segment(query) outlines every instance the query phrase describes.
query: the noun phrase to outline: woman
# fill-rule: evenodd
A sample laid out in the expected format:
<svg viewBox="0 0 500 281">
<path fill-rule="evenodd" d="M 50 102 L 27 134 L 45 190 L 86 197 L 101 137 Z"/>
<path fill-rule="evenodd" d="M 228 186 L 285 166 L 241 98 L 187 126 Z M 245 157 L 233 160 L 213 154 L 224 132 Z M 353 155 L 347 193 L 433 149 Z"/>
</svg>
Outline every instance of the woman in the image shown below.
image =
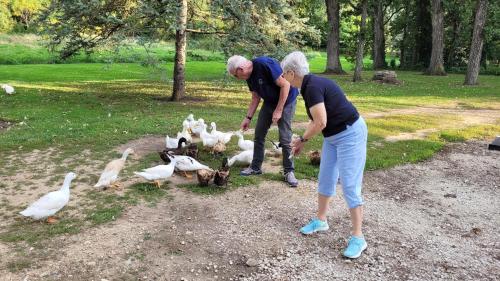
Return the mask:
<svg viewBox="0 0 500 281">
<path fill-rule="evenodd" d="M 300 232 L 307 235 L 315 232 L 328 230 L 327 215 L 328 207 L 331 197 L 335 195 L 337 182 L 340 176 L 344 196 L 350 211 L 352 226 L 352 232 L 347 247 L 342 254 L 349 258 L 358 258 L 367 247 L 362 231 L 363 201 L 361 197 L 362 180 L 366 157 L 367 133 L 366 124 L 353 105 L 348 101 L 340 87 L 332 80 L 309 74 L 309 66 L 306 58 L 302 52 L 293 52 L 284 58 L 281 64 L 284 78 L 294 87 L 301 89 L 300 93 L 304 99 L 307 113 L 311 121 L 302 136 L 292 141 L 292 152 L 295 156 L 301 152 L 306 142 L 321 131 L 324 137 L 322 149 L 318 188 L 318 206 L 317 217 L 311 220 L 308 224 L 301 228 Z"/>
</svg>

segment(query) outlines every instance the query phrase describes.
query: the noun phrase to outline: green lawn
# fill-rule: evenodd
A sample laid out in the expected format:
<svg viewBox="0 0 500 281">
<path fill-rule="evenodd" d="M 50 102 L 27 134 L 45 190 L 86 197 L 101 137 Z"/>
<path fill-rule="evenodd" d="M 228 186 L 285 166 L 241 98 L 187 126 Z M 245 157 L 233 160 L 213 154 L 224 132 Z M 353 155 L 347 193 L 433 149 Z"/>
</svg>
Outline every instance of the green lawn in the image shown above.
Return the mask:
<svg viewBox="0 0 500 281">
<path fill-rule="evenodd" d="M 39 149 L 56 146 L 63 150 L 89 148 L 96 151 L 109 149 L 128 140 L 138 138 L 146 134 L 172 134 L 178 131 L 182 121 L 190 112 L 207 120 L 217 122 L 221 130 L 234 130 L 238 128 L 241 119 L 245 114 L 249 98 L 244 83 L 237 82 L 225 76 L 223 62 L 204 62 L 194 61 L 187 64 L 187 86 L 188 100 L 177 103 L 167 102 L 163 99 L 171 94 L 171 63 L 165 65 L 164 69 L 147 68 L 134 64 L 0 65 L 1 83 L 10 83 L 16 87 L 16 95 L 0 95 L 0 118 L 17 122 L 13 128 L 0 134 L 0 154 L 8 153 L 22 145 L 24 150 Z M 352 84 L 350 75 L 333 77 L 345 91 L 349 98 L 362 113 L 434 105 L 448 106 L 458 103 L 469 108 L 498 109 L 500 101 L 499 80 L 493 76 L 480 76 L 480 86 L 466 87 L 462 85 L 463 75 L 451 75 L 444 77 L 429 77 L 413 72 L 399 72 L 399 78 L 405 82 L 402 86 L 382 85 L 368 81 L 373 72 L 364 72 L 365 82 Z M 385 136 L 402 132 L 413 132 L 418 129 L 430 128 L 449 119 L 438 116 L 427 116 L 403 115 L 369 120 L 370 141 L 381 141 Z M 397 148 L 393 157 L 396 161 L 387 156 L 388 148 L 382 146 L 370 151 L 371 160 L 383 154 L 383 161 L 368 162 L 368 168 L 386 167 L 400 163 L 401 154 L 419 153 L 413 150 L 422 147 L 427 150 L 427 145 L 409 143 L 408 149 Z M 298 105 L 295 119 L 302 122 L 307 120 L 303 104 Z M 444 139 L 422 140 L 435 150 Z M 428 157 L 430 153 L 426 152 L 407 161 L 415 161 Z M 320 62 L 314 62 L 311 68 L 315 70 L 320 69 Z M 468 138 L 484 136 L 484 133 L 468 134 Z M 319 148 L 319 139 L 311 148 Z"/>
</svg>

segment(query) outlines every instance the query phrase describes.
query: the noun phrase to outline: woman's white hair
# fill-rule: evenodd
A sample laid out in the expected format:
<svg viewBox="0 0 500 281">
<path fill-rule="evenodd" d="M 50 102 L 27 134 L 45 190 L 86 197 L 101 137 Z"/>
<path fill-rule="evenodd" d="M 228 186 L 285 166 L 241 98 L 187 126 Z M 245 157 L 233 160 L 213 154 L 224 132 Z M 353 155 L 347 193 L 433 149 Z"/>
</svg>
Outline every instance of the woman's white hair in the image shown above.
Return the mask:
<svg viewBox="0 0 500 281">
<path fill-rule="evenodd" d="M 296 75 L 302 77 L 308 74 L 309 74 L 309 65 L 307 59 L 303 53 L 299 51 L 294 51 L 286 56 L 282 61 L 281 64 L 284 73 L 288 71 L 294 71 Z"/>
<path fill-rule="evenodd" d="M 235 55 L 231 57 L 230 57 L 227 62 L 227 69 L 228 73 L 233 73 L 237 68 L 242 66 L 249 60 L 244 57 L 239 55 Z"/>
</svg>

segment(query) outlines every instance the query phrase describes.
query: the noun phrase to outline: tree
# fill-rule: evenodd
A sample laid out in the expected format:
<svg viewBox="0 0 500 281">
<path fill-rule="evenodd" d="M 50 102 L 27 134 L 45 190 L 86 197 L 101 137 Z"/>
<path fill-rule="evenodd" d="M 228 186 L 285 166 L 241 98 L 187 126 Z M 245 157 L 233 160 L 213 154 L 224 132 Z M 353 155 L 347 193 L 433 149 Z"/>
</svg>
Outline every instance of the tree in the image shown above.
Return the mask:
<svg viewBox="0 0 500 281">
<path fill-rule="evenodd" d="M 443 25 L 444 15 L 442 0 L 432 0 L 432 47 L 430 63 L 426 73 L 430 75 L 446 75 L 444 68 L 443 54 L 444 46 L 444 29 Z"/>
<path fill-rule="evenodd" d="M 385 44 L 384 21 L 384 11 L 383 0 L 373 0 L 373 18 L 372 22 L 373 30 L 373 69 L 382 69 L 387 67 L 387 64 L 385 60 Z"/>
<path fill-rule="evenodd" d="M 361 5 L 361 17 L 359 34 L 358 39 L 358 43 L 356 57 L 356 61 L 355 70 L 353 78 L 353 82 L 357 82 L 362 80 L 361 73 L 361 72 L 363 65 L 364 50 L 365 38 L 366 28 L 367 6 L 367 0 L 362 0 Z"/>
<path fill-rule="evenodd" d="M 470 49 L 469 58 L 465 80 L 464 85 L 473 85 L 477 84 L 477 80 L 479 72 L 483 43 L 484 36 L 483 35 L 483 31 L 486 21 L 488 1 L 486 0 L 478 0 L 476 6 L 474 25 L 472 40 Z"/>
<path fill-rule="evenodd" d="M 330 27 L 327 43 L 327 63 L 325 73 L 340 74 L 345 74 L 345 71 L 343 71 L 340 61 L 340 5 L 339 0 L 325 0 L 327 9 L 327 16 Z"/>
<path fill-rule="evenodd" d="M 180 100 L 185 94 L 185 75 L 186 51 L 186 35 L 187 13 L 188 8 L 187 5 L 187 0 L 178 0 L 179 4 L 177 18 L 175 51 L 174 68 L 174 82 L 172 95 L 171 99 L 174 101 Z"/>
<path fill-rule="evenodd" d="M 184 73 L 186 62 L 187 33 L 209 34 L 218 38 L 222 43 L 222 50 L 227 54 L 237 53 L 251 55 L 271 54 L 278 57 L 293 48 L 297 48 L 305 42 L 304 38 L 316 38 L 319 42 L 319 32 L 305 25 L 306 19 L 296 17 L 286 0 L 253 1 L 241 0 L 117 0 L 86 1 L 82 0 L 71 0 L 61 1 L 53 0 L 43 19 L 51 38 L 52 47 L 60 46 L 60 58 L 67 58 L 81 51 L 91 52 L 98 46 L 109 44 L 119 45 L 126 38 L 133 37 L 141 42 L 152 42 L 169 39 L 175 31 L 176 45 L 172 100 L 181 100 L 185 93 Z M 276 28 L 276 26 L 286 26 L 287 28 Z M 189 9 L 190 5 L 197 8 Z"/>
<path fill-rule="evenodd" d="M 412 64 L 418 67 L 426 67 L 430 60 L 431 49 L 432 43 L 432 30 L 431 17 L 429 11 L 429 0 L 416 0 L 416 29 L 414 34 L 415 38 L 414 40 L 415 44 L 413 49 L 413 53 Z"/>
</svg>

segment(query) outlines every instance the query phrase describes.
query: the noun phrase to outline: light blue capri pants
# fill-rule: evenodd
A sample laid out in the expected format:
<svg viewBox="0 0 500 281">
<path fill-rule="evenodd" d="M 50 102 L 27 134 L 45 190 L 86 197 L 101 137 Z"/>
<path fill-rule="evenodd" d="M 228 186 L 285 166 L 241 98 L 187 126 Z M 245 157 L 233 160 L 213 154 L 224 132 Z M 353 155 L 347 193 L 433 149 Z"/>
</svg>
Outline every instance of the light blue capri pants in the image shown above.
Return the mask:
<svg viewBox="0 0 500 281">
<path fill-rule="evenodd" d="M 367 127 L 364 119 L 360 116 L 358 120 L 341 132 L 335 135 L 325 138 L 323 142 L 320 166 L 318 193 L 326 197 L 330 197 L 336 195 L 336 185 L 340 175 L 340 179 L 343 189 L 343 194 L 349 208 L 352 209 L 364 204 L 361 195 L 363 173 L 366 161 L 367 141 Z"/>
</svg>

